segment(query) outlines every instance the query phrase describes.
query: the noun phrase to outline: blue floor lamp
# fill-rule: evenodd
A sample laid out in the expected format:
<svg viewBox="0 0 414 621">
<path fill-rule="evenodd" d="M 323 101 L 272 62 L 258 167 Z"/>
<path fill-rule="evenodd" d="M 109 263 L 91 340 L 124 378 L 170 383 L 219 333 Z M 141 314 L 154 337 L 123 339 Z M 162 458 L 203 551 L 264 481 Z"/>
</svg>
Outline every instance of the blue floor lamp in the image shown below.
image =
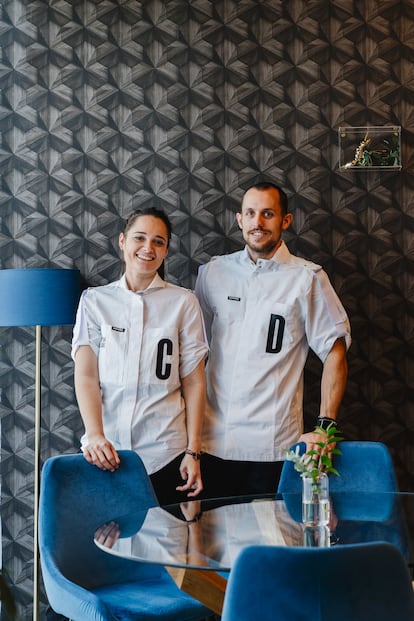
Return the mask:
<svg viewBox="0 0 414 621">
<path fill-rule="evenodd" d="M 38 621 L 39 615 L 39 573 L 38 534 L 38 511 L 40 484 L 41 414 L 41 330 L 42 326 L 66 325 L 73 325 L 80 292 L 80 276 L 79 271 L 74 269 L 44 268 L 27 269 L 10 269 L 0 270 L 0 326 L 8 327 L 17 326 L 35 326 L 36 340 L 35 381 L 35 418 L 34 425 L 35 435 L 34 458 L 34 541 L 33 600 L 33 620 Z"/>
</svg>

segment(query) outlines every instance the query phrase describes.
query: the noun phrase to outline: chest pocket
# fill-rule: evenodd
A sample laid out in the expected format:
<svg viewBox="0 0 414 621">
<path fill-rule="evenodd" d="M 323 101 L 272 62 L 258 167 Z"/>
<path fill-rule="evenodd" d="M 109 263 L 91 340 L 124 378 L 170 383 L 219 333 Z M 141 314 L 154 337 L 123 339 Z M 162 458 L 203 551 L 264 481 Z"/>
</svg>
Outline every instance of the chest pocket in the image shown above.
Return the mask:
<svg viewBox="0 0 414 621">
<path fill-rule="evenodd" d="M 241 296 L 236 295 L 229 295 L 220 304 L 219 311 L 216 307 L 214 310 L 216 317 L 225 324 L 242 321 L 244 316 L 245 310 L 245 306 L 244 301 Z"/>
<path fill-rule="evenodd" d="M 266 354 L 278 354 L 290 347 L 297 337 L 299 328 L 294 309 L 287 305 L 278 303 L 271 303 L 268 305 L 264 304 L 263 325 L 263 336 L 262 345 Z"/>
<path fill-rule="evenodd" d="M 126 329 L 105 324 L 102 327 L 102 338 L 100 344 L 98 360 L 99 360 L 99 373 L 102 383 L 109 384 L 123 384 L 125 380 L 125 369 L 127 357 L 128 330 Z"/>
<path fill-rule="evenodd" d="M 143 380 L 148 384 L 175 385 L 179 380 L 179 363 L 180 357 L 178 336 L 177 332 L 174 328 L 170 329 L 147 328 L 145 332 L 143 346 L 143 355 L 142 359 L 148 361 L 144 369 L 141 365 L 142 370 Z"/>
<path fill-rule="evenodd" d="M 223 346 L 228 341 L 229 335 L 229 331 L 235 331 L 239 330 L 245 316 L 245 301 L 236 295 L 230 295 L 224 299 L 219 300 L 217 306 L 213 306 L 214 317 L 211 329 L 212 337 L 212 341 L 219 343 Z"/>
<path fill-rule="evenodd" d="M 290 350 L 298 332 L 295 318 L 291 308 L 287 305 L 261 299 L 256 305 L 251 305 L 243 326 L 242 339 L 238 347 L 239 354 L 251 362 L 253 357 L 256 365 L 269 365 L 269 356 L 274 362 Z"/>
</svg>

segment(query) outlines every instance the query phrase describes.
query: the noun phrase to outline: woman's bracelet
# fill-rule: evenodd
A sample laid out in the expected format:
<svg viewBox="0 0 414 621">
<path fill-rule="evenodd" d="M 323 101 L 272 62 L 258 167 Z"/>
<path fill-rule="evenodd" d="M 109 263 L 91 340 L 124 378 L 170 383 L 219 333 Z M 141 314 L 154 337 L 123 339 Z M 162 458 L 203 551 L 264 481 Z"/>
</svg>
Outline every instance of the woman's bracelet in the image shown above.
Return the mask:
<svg viewBox="0 0 414 621">
<path fill-rule="evenodd" d="M 318 417 L 317 419 L 316 426 L 326 431 L 329 426 L 331 425 L 336 428 L 337 427 L 337 423 L 335 419 L 328 417 Z"/>
<path fill-rule="evenodd" d="M 189 449 L 186 449 L 184 453 L 191 456 L 197 461 L 199 461 L 201 456 L 201 452 L 195 452 Z"/>
</svg>

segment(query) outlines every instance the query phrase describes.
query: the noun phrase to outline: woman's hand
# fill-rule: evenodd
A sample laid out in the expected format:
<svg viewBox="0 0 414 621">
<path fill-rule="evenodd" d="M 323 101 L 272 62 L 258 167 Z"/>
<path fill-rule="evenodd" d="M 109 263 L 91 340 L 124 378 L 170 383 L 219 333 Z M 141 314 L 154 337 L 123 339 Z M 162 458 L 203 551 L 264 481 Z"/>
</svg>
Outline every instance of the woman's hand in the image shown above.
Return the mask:
<svg viewBox="0 0 414 621">
<path fill-rule="evenodd" d="M 94 537 L 96 541 L 105 547 L 112 548 L 119 538 L 120 534 L 120 531 L 116 522 L 111 522 L 98 528 L 95 533 Z"/>
<path fill-rule="evenodd" d="M 120 462 L 119 456 L 115 448 L 110 441 L 108 441 L 104 435 L 98 435 L 91 438 L 88 437 L 88 444 L 82 448 L 85 459 L 91 464 L 96 466 L 102 470 L 107 470 L 112 472 L 118 469 Z"/>
<path fill-rule="evenodd" d="M 200 517 L 201 507 L 201 501 L 197 501 L 185 502 L 180 503 L 180 508 L 183 515 L 187 523 L 194 523 L 199 515 Z"/>
<path fill-rule="evenodd" d="M 193 456 L 186 454 L 184 456 L 180 466 L 180 474 L 182 479 L 187 482 L 183 485 L 175 487 L 177 491 L 185 491 L 190 490 L 187 495 L 189 497 L 197 496 L 203 489 L 200 467 L 200 460 L 195 460 Z"/>
</svg>

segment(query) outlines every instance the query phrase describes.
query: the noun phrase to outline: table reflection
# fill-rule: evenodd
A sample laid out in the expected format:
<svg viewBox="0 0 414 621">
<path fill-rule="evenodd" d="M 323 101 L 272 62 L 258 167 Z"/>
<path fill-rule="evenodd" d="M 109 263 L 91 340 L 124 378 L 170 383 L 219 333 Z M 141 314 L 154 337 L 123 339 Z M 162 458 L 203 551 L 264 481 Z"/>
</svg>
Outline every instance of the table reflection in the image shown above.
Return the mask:
<svg viewBox="0 0 414 621">
<path fill-rule="evenodd" d="M 94 536 L 98 544 L 119 555 L 169 565 L 189 566 L 225 570 L 229 570 L 241 548 L 258 543 L 266 545 L 301 545 L 302 537 L 302 525 L 294 520 L 290 515 L 283 500 L 275 500 L 265 499 L 253 499 L 249 502 L 235 502 L 212 507 L 210 501 L 198 502 L 198 520 L 188 519 L 188 505 L 192 505 L 193 501 L 182 505 L 163 508 L 157 507 L 151 509 L 144 515 L 124 516 L 115 520 L 109 525 L 103 525 Z M 136 532 L 131 536 L 125 536 L 132 530 Z M 134 521 L 137 516 L 138 522 L 134 528 Z"/>
<path fill-rule="evenodd" d="M 286 494 L 273 497 L 249 497 L 201 501 L 197 500 L 167 507 L 154 507 L 145 512 L 116 518 L 109 524 L 102 525 L 95 534 L 96 543 L 108 552 L 127 558 L 170 566 L 229 571 L 241 549 L 250 545 L 323 546 L 369 541 L 388 541 L 395 544 L 410 561 L 411 557 L 410 539 L 405 519 L 405 510 L 401 504 L 401 494 L 352 494 L 340 493 L 331 495 L 330 524 L 323 527 L 310 527 L 302 524 L 302 500 L 299 494 Z M 409 495 L 414 505 L 414 495 Z"/>
</svg>

